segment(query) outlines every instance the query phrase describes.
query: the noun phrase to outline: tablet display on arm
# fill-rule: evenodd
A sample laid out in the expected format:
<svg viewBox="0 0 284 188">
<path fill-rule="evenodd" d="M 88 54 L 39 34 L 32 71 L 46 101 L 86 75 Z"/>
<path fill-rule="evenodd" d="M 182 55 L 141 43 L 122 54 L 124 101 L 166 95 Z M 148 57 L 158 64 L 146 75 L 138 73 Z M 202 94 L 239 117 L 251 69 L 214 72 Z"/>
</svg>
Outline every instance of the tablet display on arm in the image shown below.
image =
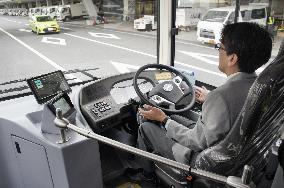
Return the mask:
<svg viewBox="0 0 284 188">
<path fill-rule="evenodd" d="M 71 91 L 71 89 L 68 84 L 66 79 L 61 71 L 57 71 L 36 77 L 27 80 L 28 84 L 38 103 L 41 104 L 47 101 L 56 95 L 60 93 L 67 93 Z"/>
</svg>

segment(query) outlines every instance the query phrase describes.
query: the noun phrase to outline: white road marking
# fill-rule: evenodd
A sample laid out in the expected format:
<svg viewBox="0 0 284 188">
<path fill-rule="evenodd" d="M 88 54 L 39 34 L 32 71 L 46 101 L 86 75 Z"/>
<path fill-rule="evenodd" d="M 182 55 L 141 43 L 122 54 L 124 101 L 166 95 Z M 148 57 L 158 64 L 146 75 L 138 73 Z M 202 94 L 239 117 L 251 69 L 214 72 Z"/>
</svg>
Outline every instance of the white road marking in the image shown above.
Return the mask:
<svg viewBox="0 0 284 188">
<path fill-rule="evenodd" d="M 26 24 L 24 25 L 29 26 L 29 24 Z"/>
<path fill-rule="evenodd" d="M 21 29 L 17 29 L 20 31 L 25 32 L 32 32 L 32 30 Z"/>
<path fill-rule="evenodd" d="M 137 34 L 128 32 L 120 31 L 116 31 L 112 29 L 100 28 L 94 28 L 96 29 L 110 31 L 117 33 L 128 34 L 128 35 L 139 36 L 143 37 L 148 38 L 156 39 L 157 38 L 156 36 L 152 36 L 140 34 Z M 203 48 L 215 50 L 213 47 L 210 47 L 199 44 L 197 44 L 189 42 L 185 42 L 176 40 L 176 43 L 179 43 L 188 45 L 195 46 Z M 69 23 L 63 23 L 66 24 L 77 27 L 81 27 L 83 26 L 79 26 L 75 24 Z M 87 29 L 93 28 L 91 27 L 84 27 Z"/>
<path fill-rule="evenodd" d="M 116 39 L 121 39 L 113 34 L 100 33 L 88 32 L 91 36 L 99 38 L 103 38 Z"/>
<path fill-rule="evenodd" d="M 211 59 L 205 58 L 207 57 L 214 58 L 218 58 L 218 56 L 211 55 L 198 53 L 193 52 L 181 51 L 177 51 L 179 52 L 187 55 L 199 60 L 204 62 L 208 64 L 214 65 L 218 65 L 218 62 L 210 60 Z"/>
<path fill-rule="evenodd" d="M 139 66 L 131 65 L 123 63 L 111 61 L 110 62 L 121 74 L 131 72 L 130 69 L 132 69 L 136 70 L 140 68 Z"/>
<path fill-rule="evenodd" d="M 121 73 L 121 74 L 131 72 L 130 69 L 132 69 L 136 70 L 140 68 L 140 66 L 137 66 L 123 63 L 112 61 L 109 62 Z M 227 77 L 223 74 L 218 73 L 208 70 L 204 69 L 194 66 L 183 63 L 176 61 L 175 60 L 175 64 L 177 64 L 187 67 L 191 69 L 193 69 L 201 71 L 218 76 L 224 78 L 226 78 Z"/>
<path fill-rule="evenodd" d="M 196 44 L 188 42 L 177 41 L 176 39 L 176 43 L 187 44 L 193 46 L 195 46 L 208 49 L 215 50 L 214 48 L 206 46 L 200 44 Z"/>
<path fill-rule="evenodd" d="M 152 36 L 139 34 L 131 33 L 129 32 L 117 31 L 111 29 L 99 28 L 95 28 L 98 29 L 105 30 L 114 32 L 119 33 L 131 35 L 135 36 L 139 36 L 147 38 L 151 38 L 155 39 L 157 38 L 156 36 Z M 214 49 L 214 48 L 202 45 L 196 44 L 189 42 L 184 42 L 176 40 L 176 43 L 178 43 L 190 45 L 209 49 Z M 176 39 L 178 39 L 177 37 Z"/>
<path fill-rule="evenodd" d="M 0 31 L 1 31 L 19 43 L 38 56 L 44 60 L 49 64 L 57 69 L 62 71 L 66 71 L 66 69 L 65 69 L 59 65 L 57 64 L 53 61 L 39 52 L 37 51 L 33 48 L 17 38 L 0 27 Z M 67 74 L 69 75 L 65 76 L 71 79 L 75 79 L 75 81 L 80 82 L 82 81 L 72 74 Z"/>
<path fill-rule="evenodd" d="M 128 35 L 139 36 L 143 37 L 148 38 L 156 39 L 158 37 L 153 36 L 138 34 L 132 33 L 120 31 L 116 31 L 111 29 L 99 28 L 95 28 L 97 29 L 109 31 L 117 33 L 128 34 Z"/>
<path fill-rule="evenodd" d="M 125 50 L 139 54 L 154 58 L 157 58 L 157 56 L 142 52 L 135 50 L 134 50 L 127 48 L 116 45 L 110 44 L 103 42 L 98 41 L 91 39 L 79 36 L 67 33 L 63 33 L 66 35 L 81 39 L 96 43 L 102 44 L 105 45 L 112 47 L 118 48 L 124 50 Z M 180 65 L 194 69 L 201 71 L 218 76 L 223 77 L 221 78 L 226 78 L 226 76 L 222 74 L 212 71 L 205 69 L 190 65 L 176 61 L 175 62 L 175 63 Z"/>
<path fill-rule="evenodd" d="M 205 54 L 201 53 L 191 52 L 186 51 L 178 50 L 178 52 L 186 54 L 193 54 L 204 57 L 208 57 L 217 59 L 220 57 L 217 55 L 213 55 Z"/>
<path fill-rule="evenodd" d="M 150 57 L 157 58 L 157 56 L 150 54 L 142 52 L 135 50 L 130 49 L 125 47 L 120 46 L 107 43 L 91 39 L 84 37 L 79 36 L 67 33 L 63 33 L 66 35 L 81 39 L 96 43 L 101 44 L 112 47 L 128 51 L 143 55 Z"/>
<path fill-rule="evenodd" d="M 204 62 L 208 64 L 217 65 L 220 63 L 210 60 L 207 58 L 206 57 L 212 58 L 216 58 L 216 59 L 220 57 L 218 56 L 213 55 L 198 53 L 193 52 L 181 51 L 179 50 L 178 52 L 188 55 L 194 58 Z M 257 69 L 256 72 L 257 74 L 261 73 L 264 69 L 265 68 L 261 67 Z"/>
<path fill-rule="evenodd" d="M 175 64 L 178 64 L 189 68 L 198 70 L 204 72 L 218 76 L 224 78 L 225 78 L 227 77 L 223 74 L 222 74 L 212 71 L 198 67 L 190 65 L 176 61 L 175 60 Z"/>
<path fill-rule="evenodd" d="M 74 31 L 70 28 L 62 27 L 60 27 L 60 28 L 62 29 Z"/>
<path fill-rule="evenodd" d="M 43 37 L 41 41 L 41 42 L 53 44 L 60 45 L 66 45 L 66 40 L 61 38 L 46 37 Z"/>
<path fill-rule="evenodd" d="M 23 22 L 19 21 L 12 20 L 5 18 L 0 18 L 2 19 L 10 22 L 14 22 L 19 24 L 23 24 Z M 24 24 L 28 26 L 30 24 Z"/>
<path fill-rule="evenodd" d="M 67 33 L 63 33 L 66 35 L 81 39 L 97 43 L 102 44 L 113 47 L 125 50 L 136 53 L 147 56 L 155 58 L 157 58 L 157 56 L 142 52 L 135 50 L 134 50 L 127 48 L 116 45 L 111 44 L 103 42 L 98 41 L 91 39 L 79 36 Z M 198 70 L 215 75 L 223 77 L 227 77 L 223 75 L 224 74 L 216 73 L 216 72 L 205 69 L 190 65 L 176 61 L 174 62 L 178 64 L 179 64 L 183 66 L 184 66 Z"/>
</svg>

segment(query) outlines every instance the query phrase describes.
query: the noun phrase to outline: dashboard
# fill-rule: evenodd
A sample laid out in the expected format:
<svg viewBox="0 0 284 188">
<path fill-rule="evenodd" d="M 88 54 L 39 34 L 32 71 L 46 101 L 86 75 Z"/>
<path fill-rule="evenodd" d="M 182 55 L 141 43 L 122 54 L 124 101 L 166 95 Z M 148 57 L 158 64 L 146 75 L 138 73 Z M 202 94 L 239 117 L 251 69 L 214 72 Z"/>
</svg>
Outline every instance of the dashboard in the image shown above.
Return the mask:
<svg viewBox="0 0 284 188">
<path fill-rule="evenodd" d="M 83 115 L 92 129 L 94 131 L 99 133 L 109 129 L 121 123 L 124 119 L 137 114 L 134 112 L 133 105 L 130 101 L 130 99 L 138 99 L 133 83 L 135 72 L 131 73 L 117 75 L 101 79 L 83 86 L 79 94 L 79 104 Z M 137 81 L 138 86 L 141 92 L 144 94 L 152 90 L 155 85 L 171 79 L 175 76 L 168 72 L 150 70 L 141 72 Z M 185 103 L 183 100 L 190 101 L 189 99 L 185 97 L 180 103 Z"/>
<path fill-rule="evenodd" d="M 97 132 L 101 132 L 119 124 L 123 118 L 125 118 L 130 115 L 128 110 L 124 110 L 130 105 L 129 100 L 137 97 L 133 84 L 133 78 L 135 73 L 127 73 L 129 74 L 118 75 L 99 80 L 83 87 L 79 95 L 79 100 L 81 108 L 82 113 L 86 119 L 93 130 Z M 138 83 L 139 87 L 143 93 L 145 93 L 153 88 L 153 84 L 151 82 L 152 78 L 152 74 L 145 72 L 142 77 L 138 79 Z"/>
</svg>

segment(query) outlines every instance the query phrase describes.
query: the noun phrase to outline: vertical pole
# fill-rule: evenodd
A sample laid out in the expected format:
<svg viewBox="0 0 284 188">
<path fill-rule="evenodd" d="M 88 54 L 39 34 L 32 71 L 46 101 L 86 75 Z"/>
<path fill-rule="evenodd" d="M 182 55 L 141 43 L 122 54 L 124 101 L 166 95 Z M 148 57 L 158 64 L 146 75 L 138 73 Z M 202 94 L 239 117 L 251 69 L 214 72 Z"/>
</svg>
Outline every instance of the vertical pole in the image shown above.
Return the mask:
<svg viewBox="0 0 284 188">
<path fill-rule="evenodd" d="M 172 27 L 171 29 L 172 13 L 172 0 L 160 0 L 160 9 L 159 7 L 160 15 L 160 20 L 159 27 L 160 25 L 159 36 L 159 64 L 171 65 L 171 33 Z"/>
<path fill-rule="evenodd" d="M 236 5 L 235 10 L 235 16 L 234 23 L 237 23 L 238 21 L 239 14 L 240 8 L 240 0 L 236 0 L 236 4 L 235 7 Z"/>
<path fill-rule="evenodd" d="M 172 29 L 175 28 L 176 16 L 176 6 L 177 2 L 176 0 L 172 0 L 172 10 L 171 25 L 171 58 L 170 65 L 173 66 L 174 66 L 175 54 L 175 36 L 172 32 Z"/>
<path fill-rule="evenodd" d="M 160 52 L 160 1 L 162 0 L 156 0 L 156 9 L 155 13 L 156 11 L 157 21 L 157 64 L 161 63 L 160 62 L 160 54 L 159 56 Z"/>
</svg>

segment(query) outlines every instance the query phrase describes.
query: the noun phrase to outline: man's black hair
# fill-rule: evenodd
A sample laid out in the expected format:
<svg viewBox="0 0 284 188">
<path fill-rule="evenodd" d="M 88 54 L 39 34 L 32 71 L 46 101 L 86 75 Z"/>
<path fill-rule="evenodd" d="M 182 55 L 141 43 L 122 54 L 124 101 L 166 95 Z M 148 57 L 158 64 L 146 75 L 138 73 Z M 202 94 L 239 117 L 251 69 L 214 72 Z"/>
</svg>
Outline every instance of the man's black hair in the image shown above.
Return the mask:
<svg viewBox="0 0 284 188">
<path fill-rule="evenodd" d="M 262 27 L 255 23 L 242 22 L 240 23 L 230 24 L 225 26 L 222 31 L 221 41 L 225 48 L 227 55 L 236 54 L 238 58 L 238 65 L 241 72 L 251 73 L 266 63 L 267 63 L 271 56 L 272 44 L 272 40 L 269 33 Z"/>
</svg>

